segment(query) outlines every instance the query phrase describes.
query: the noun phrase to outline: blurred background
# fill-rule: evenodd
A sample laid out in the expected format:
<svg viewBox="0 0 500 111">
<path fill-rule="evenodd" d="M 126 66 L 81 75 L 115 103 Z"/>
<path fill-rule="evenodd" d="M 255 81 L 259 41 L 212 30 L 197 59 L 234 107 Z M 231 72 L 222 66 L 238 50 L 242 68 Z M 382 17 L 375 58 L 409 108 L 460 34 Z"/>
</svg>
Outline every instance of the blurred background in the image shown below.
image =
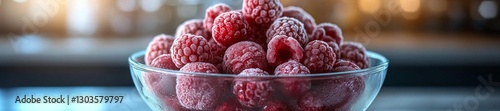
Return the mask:
<svg viewBox="0 0 500 111">
<path fill-rule="evenodd" d="M 313 0 L 309 1 L 299 0 L 280 0 L 284 6 L 300 6 L 315 18 L 316 23 L 329 22 L 339 25 L 342 29 L 345 40 L 361 42 L 371 51 L 379 52 L 390 60 L 389 70 L 382 91 L 369 110 L 393 110 L 404 109 L 427 110 L 453 109 L 458 104 L 465 105 L 466 96 L 474 96 L 474 92 L 482 83 L 480 78 L 497 82 L 496 87 L 497 91 L 491 91 L 489 98 L 479 101 L 480 105 L 477 109 L 498 111 L 500 107 L 493 104 L 500 102 L 499 90 L 500 82 L 500 19 L 498 15 L 500 0 Z M 0 98 L 9 98 L 18 88 L 33 87 L 61 87 L 65 88 L 86 87 L 133 87 L 127 61 L 128 56 L 137 51 L 145 50 L 148 43 L 154 36 L 163 33 L 173 35 L 178 25 L 189 19 L 204 17 L 205 9 L 215 3 L 223 2 L 235 9 L 241 9 L 242 0 L 0 0 Z M 408 101 L 395 105 L 387 102 Z M 436 96 L 438 101 L 444 104 L 430 104 L 436 101 Z M 3 110 L 16 109 L 12 107 L 3 107 Z"/>
</svg>

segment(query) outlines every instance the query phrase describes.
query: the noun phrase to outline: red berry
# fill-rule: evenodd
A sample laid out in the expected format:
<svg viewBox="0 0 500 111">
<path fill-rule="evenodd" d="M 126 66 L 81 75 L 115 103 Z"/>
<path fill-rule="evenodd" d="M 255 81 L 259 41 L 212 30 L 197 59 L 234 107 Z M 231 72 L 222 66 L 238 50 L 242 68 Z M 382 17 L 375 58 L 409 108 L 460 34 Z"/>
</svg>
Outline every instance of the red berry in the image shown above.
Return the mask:
<svg viewBox="0 0 500 111">
<path fill-rule="evenodd" d="M 175 76 L 173 76 L 166 74 L 150 72 L 144 74 L 144 80 L 146 84 L 155 94 L 163 96 L 164 95 L 168 95 L 175 94 L 175 89 L 172 87 L 175 87 Z M 172 61 L 170 54 L 163 54 L 154 59 L 150 66 L 155 67 L 174 70 L 179 70 Z"/>
<path fill-rule="evenodd" d="M 215 111 L 250 111 L 250 109 L 246 107 L 245 107 L 238 103 L 239 102 L 234 99 L 230 99 L 226 101 L 218 106 Z"/>
<path fill-rule="evenodd" d="M 294 6 L 291 6 L 284 8 L 282 17 L 283 16 L 294 18 L 298 20 L 304 24 L 304 28 L 308 34 L 311 34 L 316 26 L 315 19 L 308 13 L 301 8 L 299 7 Z"/>
<path fill-rule="evenodd" d="M 300 110 L 301 111 L 326 111 L 326 107 L 323 103 L 323 100 L 321 100 L 326 98 L 318 98 L 318 95 L 314 92 L 307 92 L 299 99 L 297 104 Z"/>
<path fill-rule="evenodd" d="M 212 56 L 211 57 L 211 62 L 209 63 L 218 64 L 222 64 L 223 59 L 225 52 L 227 48 L 226 46 L 221 45 L 217 44 L 215 40 L 211 39 L 210 41 L 209 39 L 209 43 L 211 47 Z M 216 66 L 218 66 L 217 64 Z"/>
<path fill-rule="evenodd" d="M 172 56 L 173 54 L 172 59 L 176 66 L 179 68 L 183 67 L 185 64 L 193 62 L 210 62 L 211 51 L 211 47 L 207 40 L 203 37 L 189 34 L 185 34 L 175 39 L 174 43 L 171 48 Z"/>
<path fill-rule="evenodd" d="M 166 107 L 165 106 L 163 110 L 168 111 L 189 111 L 189 110 L 183 107 L 179 102 L 177 98 L 178 97 L 172 96 L 160 96 L 160 97 L 165 105 Z"/>
<path fill-rule="evenodd" d="M 310 81 L 306 79 L 302 78 L 295 78 L 289 77 L 291 78 L 287 78 L 279 79 L 278 81 L 284 93 L 290 96 L 297 96 L 305 92 L 310 89 L 311 85 Z M 299 75 L 305 75 L 310 74 L 310 72 L 308 68 L 300 63 L 296 61 L 292 60 L 289 61 L 280 65 L 276 67 L 275 71 L 275 75 L 280 76 Z"/>
<path fill-rule="evenodd" d="M 263 105 L 271 98 L 274 91 L 270 81 L 259 80 L 250 78 L 240 77 L 235 79 L 235 83 L 233 87 L 233 94 L 235 94 L 240 104 L 244 106 L 251 107 L 259 107 Z M 265 76 L 270 75 L 265 71 L 260 69 L 254 68 L 250 68 L 252 69 L 247 69 L 241 72 L 238 76 Z"/>
<path fill-rule="evenodd" d="M 199 19 L 192 19 L 187 21 L 186 21 L 178 26 L 177 28 L 175 37 L 178 38 L 183 35 L 188 34 L 196 35 L 201 36 L 208 40 L 211 39 L 211 35 L 207 30 L 209 29 L 205 29 L 203 26 L 203 20 Z"/>
<path fill-rule="evenodd" d="M 189 109 L 201 110 L 205 110 L 214 108 L 218 101 L 223 95 L 226 86 L 225 82 L 217 79 L 204 77 L 200 76 L 180 75 L 177 79 L 176 92 L 178 99 L 182 106 Z M 197 62 L 192 62 L 194 63 L 189 63 L 180 69 L 181 72 L 186 72 L 207 73 L 220 73 L 215 66 L 209 63 Z"/>
<path fill-rule="evenodd" d="M 238 12 L 234 11 L 230 11 L 230 12 L 223 13 L 216 17 L 214 23 L 213 22 L 212 35 L 214 39 L 215 39 L 217 43 L 225 46 L 229 46 L 240 41 L 244 40 L 248 33 L 248 27 L 249 27 L 242 14 Z"/>
<path fill-rule="evenodd" d="M 153 60 L 154 59 L 160 55 L 165 54 L 170 54 L 170 49 L 173 43 L 174 39 L 175 38 L 169 35 L 162 34 L 155 36 L 151 42 L 149 44 L 146 50 L 145 60 L 145 64 L 150 65 Z"/>
<path fill-rule="evenodd" d="M 175 66 L 174 62 L 172 60 L 171 54 L 164 54 L 159 56 L 154 59 L 150 66 L 161 68 L 175 70 L 179 70 L 179 68 Z"/>
<path fill-rule="evenodd" d="M 207 29 L 208 32 L 212 32 L 212 30 L 211 30 L 213 26 L 214 21 L 217 16 L 222 13 L 231 11 L 230 6 L 226 5 L 228 4 L 220 3 L 216 3 L 218 4 L 215 4 L 206 9 L 205 17 L 204 21 L 204 25 L 203 25 L 205 29 Z"/>
<path fill-rule="evenodd" d="M 340 48 L 339 44 L 336 43 L 332 41 L 326 43 L 331 47 L 332 47 L 334 54 L 335 52 L 336 58 L 336 59 L 340 59 Z"/>
<path fill-rule="evenodd" d="M 321 40 L 327 42 L 334 42 L 338 44 L 336 45 L 340 45 L 342 43 L 343 39 L 342 31 L 341 30 L 337 25 L 329 23 L 321 23 L 320 25 L 319 23 L 312 33 L 310 40 Z"/>
<path fill-rule="evenodd" d="M 285 36 L 286 35 L 277 35 L 277 37 L 275 37 L 269 42 L 266 57 L 269 64 L 274 67 L 279 65 L 290 60 L 301 61 L 303 57 L 303 50 L 299 43 L 293 38 Z"/>
<path fill-rule="evenodd" d="M 260 45 L 265 49 L 263 50 L 267 50 L 267 38 L 266 36 L 267 28 L 265 28 L 257 26 L 252 26 L 252 24 L 249 28 L 249 33 L 246 39 L 246 40 L 250 41 L 255 42 Z"/>
<path fill-rule="evenodd" d="M 370 67 L 369 66 L 369 60 L 367 56 L 366 55 L 366 50 L 364 46 L 360 43 L 354 42 L 343 42 L 340 46 L 340 58 L 345 60 L 350 61 L 354 63 L 362 69 Z"/>
<path fill-rule="evenodd" d="M 295 39 L 299 42 L 301 46 L 305 46 L 309 41 L 309 39 L 304 27 L 303 23 L 294 18 L 286 17 L 283 17 L 279 18 L 275 21 L 272 24 L 268 29 L 266 33 L 267 38 L 267 42 L 270 42 L 270 40 L 278 35 L 285 35 L 289 37 L 291 37 Z"/>
<path fill-rule="evenodd" d="M 268 26 L 274 21 L 282 15 L 283 7 L 279 0 L 244 0 L 243 3 L 242 10 L 243 8 L 243 16 L 244 14 L 246 20 L 251 24 L 253 24 L 259 26 L 263 26 L 267 27 Z"/>
<path fill-rule="evenodd" d="M 342 72 L 346 71 L 359 70 L 360 68 L 355 64 L 349 61 L 344 60 L 340 59 L 341 60 L 337 60 L 337 62 L 336 62 L 332 71 L 333 72 Z"/>
<path fill-rule="evenodd" d="M 332 109 L 338 110 L 350 107 L 356 100 L 365 88 L 364 80 L 362 76 L 354 76 L 350 77 L 346 76 L 342 76 L 342 78 L 326 78 L 323 80 L 317 81 L 319 82 L 315 85 L 319 86 L 314 90 L 316 93 L 317 98 L 321 98 L 322 103 Z"/>
<path fill-rule="evenodd" d="M 254 68 L 267 69 L 268 67 L 266 59 L 266 54 L 262 47 L 254 42 L 247 41 L 243 41 L 232 45 L 226 51 L 223 60 L 223 68 L 225 72 L 226 73 L 233 74 L 237 74 L 244 70 L 245 69 L 250 68 Z"/>
<path fill-rule="evenodd" d="M 304 50 L 304 59 L 303 64 L 313 73 L 322 73 L 331 71 L 333 69 L 335 61 L 336 61 L 336 56 L 332 49 L 326 42 L 318 40 L 315 40 L 308 43 Z"/>
<path fill-rule="evenodd" d="M 288 107 L 284 102 L 276 100 L 274 100 L 272 101 L 267 102 L 267 104 L 263 106 L 263 107 L 262 111 L 288 111 L 292 109 Z"/>
</svg>

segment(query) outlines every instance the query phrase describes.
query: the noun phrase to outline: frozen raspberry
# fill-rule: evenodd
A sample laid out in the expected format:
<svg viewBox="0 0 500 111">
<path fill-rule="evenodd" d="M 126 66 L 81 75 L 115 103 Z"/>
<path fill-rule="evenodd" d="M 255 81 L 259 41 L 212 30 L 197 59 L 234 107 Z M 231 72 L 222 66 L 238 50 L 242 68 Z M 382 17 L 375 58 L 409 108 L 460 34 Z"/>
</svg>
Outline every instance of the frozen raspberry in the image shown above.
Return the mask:
<svg viewBox="0 0 500 111">
<path fill-rule="evenodd" d="M 340 58 L 345 60 L 350 61 L 354 63 L 362 69 L 370 67 L 369 66 L 369 60 L 367 56 L 366 55 L 366 50 L 364 46 L 360 43 L 347 41 L 348 42 L 343 42 L 341 46 L 340 44 Z"/>
<path fill-rule="evenodd" d="M 349 61 L 344 60 L 340 59 L 341 60 L 337 60 L 337 62 L 336 62 L 332 71 L 333 72 L 342 72 L 346 71 L 359 70 L 360 68 L 355 64 Z"/>
<path fill-rule="evenodd" d="M 238 12 L 234 11 L 230 11 L 230 12 L 223 13 L 216 17 L 214 23 L 213 22 L 212 35 L 214 39 L 215 39 L 217 43 L 225 46 L 229 46 L 240 41 L 244 40 L 248 33 L 248 27 L 249 27 L 242 14 Z"/>
<path fill-rule="evenodd" d="M 301 94 L 310 89 L 311 85 L 311 84 L 308 80 L 301 78 L 284 78 L 278 80 L 282 89 L 284 93 L 290 96 L 297 96 Z M 299 75 L 303 75 L 310 74 L 310 72 L 308 68 L 300 63 L 296 61 L 292 60 L 289 61 L 280 65 L 276 67 L 275 71 L 275 75 L 280 76 Z"/>
<path fill-rule="evenodd" d="M 308 13 L 301 8 L 299 7 L 294 6 L 290 6 L 285 8 L 284 8 L 282 17 L 283 16 L 290 17 L 294 18 L 298 20 L 304 24 L 304 28 L 308 34 L 311 34 L 316 26 L 315 19 Z"/>
<path fill-rule="evenodd" d="M 163 107 L 164 109 L 162 110 L 169 111 L 189 111 L 189 110 L 183 107 L 179 102 L 177 98 L 178 97 L 172 96 L 160 96 L 160 97 L 165 105 L 167 107 Z"/>
<path fill-rule="evenodd" d="M 272 101 L 267 102 L 267 104 L 263 106 L 263 107 L 262 111 L 288 111 L 292 109 L 288 107 L 284 102 L 276 100 L 272 100 Z"/>
<path fill-rule="evenodd" d="M 251 68 L 258 68 L 266 70 L 267 68 L 266 54 L 262 47 L 254 42 L 247 41 L 243 41 L 235 44 L 229 47 L 226 51 L 223 60 L 223 68 L 225 72 L 226 73 L 233 74 L 237 74 L 244 70 L 244 69 Z"/>
<path fill-rule="evenodd" d="M 241 78 L 236 78 L 235 81 L 233 88 L 233 94 L 235 94 L 240 104 L 244 106 L 251 107 L 259 107 L 263 105 L 271 98 L 274 91 L 270 81 L 259 80 L 250 78 L 240 77 Z M 237 76 L 266 76 L 270 75 L 267 72 L 260 69 L 254 68 L 244 70 Z"/>
<path fill-rule="evenodd" d="M 213 31 L 211 30 L 213 26 L 214 21 L 217 16 L 222 13 L 231 11 L 231 7 L 226 4 L 222 3 L 217 3 L 219 4 L 215 4 L 206 9 L 205 17 L 204 21 L 204 25 L 203 25 L 205 29 L 209 32 Z"/>
<path fill-rule="evenodd" d="M 254 24 L 254 25 L 267 27 L 268 26 L 274 21 L 282 15 L 283 7 L 279 0 L 244 0 L 243 3 L 242 10 L 243 8 L 243 14 L 245 18 L 250 24 Z"/>
<path fill-rule="evenodd" d="M 151 72 L 147 72 L 149 73 L 144 74 L 144 80 L 146 84 L 155 94 L 160 95 L 168 95 L 175 94 L 175 89 L 172 87 L 175 87 L 175 76 L 172 76 L 165 74 Z M 179 70 L 172 61 L 170 54 L 163 54 L 154 59 L 150 66 L 155 67 L 174 70 Z"/>
<path fill-rule="evenodd" d="M 183 67 L 185 64 L 193 62 L 210 62 L 211 51 L 211 47 L 207 40 L 203 37 L 189 34 L 185 34 L 175 39 L 174 43 L 171 48 L 172 56 L 173 54 L 172 59 L 176 66 L 179 68 Z"/>
<path fill-rule="evenodd" d="M 318 97 L 316 98 L 322 98 L 320 99 L 322 103 L 322 104 L 330 108 L 330 109 L 334 109 L 338 110 L 340 109 L 347 108 L 353 104 L 353 103 L 363 91 L 365 86 L 364 81 L 362 76 L 351 76 L 353 77 L 346 76 L 342 76 L 342 78 L 330 78 L 323 80 L 318 80 L 316 84 L 318 87 L 313 91 L 317 93 L 314 95 Z"/>
<path fill-rule="evenodd" d="M 331 41 L 326 43 L 331 47 L 332 47 L 332 49 L 336 56 L 336 59 L 340 59 L 340 48 L 339 44 L 338 44 L 335 42 Z"/>
<path fill-rule="evenodd" d="M 183 76 L 182 75 L 177 77 L 176 93 L 179 101 L 184 108 L 199 110 L 205 110 L 214 108 L 217 104 L 219 99 L 222 97 L 225 90 L 226 84 L 222 81 L 217 79 L 204 77 L 200 76 L 193 76 L 189 75 Z M 207 73 L 220 73 L 215 66 L 209 63 L 197 62 L 192 62 L 194 63 L 189 63 L 180 69 L 181 72 L 186 72 Z"/>
<path fill-rule="evenodd" d="M 300 110 L 301 111 L 326 111 L 326 107 L 323 103 L 323 99 L 326 99 L 324 98 L 318 98 L 316 93 L 314 92 L 307 92 L 299 99 L 297 104 Z"/>
<path fill-rule="evenodd" d="M 279 18 L 275 21 L 272 24 L 268 29 L 266 33 L 267 38 L 267 42 L 270 42 L 270 40 L 278 35 L 285 35 L 289 37 L 291 37 L 295 39 L 299 42 L 301 46 L 305 46 L 309 41 L 309 39 L 304 27 L 303 23 L 294 18 L 284 17 L 280 17 L 282 18 Z"/>
<path fill-rule="evenodd" d="M 321 23 L 320 25 L 319 23 L 312 33 L 311 37 L 310 35 L 310 40 L 321 40 L 326 42 L 330 42 L 332 41 L 338 44 L 339 45 L 342 43 L 343 39 L 342 31 L 341 30 L 337 25 L 329 23 Z"/>
<path fill-rule="evenodd" d="M 178 26 L 177 28 L 175 37 L 178 38 L 183 35 L 185 34 L 189 34 L 201 36 L 208 40 L 211 39 L 211 35 L 207 30 L 209 29 L 205 29 L 203 26 L 203 20 L 199 19 L 192 19 L 187 21 L 186 21 Z"/>
<path fill-rule="evenodd" d="M 336 56 L 332 49 L 326 42 L 319 40 L 314 40 L 307 44 L 307 45 L 304 50 L 304 57 L 303 64 L 313 73 L 322 73 L 331 71 L 333 69 L 335 61 L 336 61 Z"/>
<path fill-rule="evenodd" d="M 174 62 L 172 61 L 171 54 L 165 54 L 161 55 L 154 59 L 152 63 L 151 62 L 151 66 L 161 68 L 175 70 L 179 70 L 179 68 L 175 66 Z"/>
<path fill-rule="evenodd" d="M 301 61 L 303 56 L 303 50 L 301 46 L 298 41 L 297 42 L 294 38 L 288 37 L 284 35 L 277 35 L 277 37 L 275 37 L 269 42 L 266 56 L 269 64 L 274 67 L 279 65 L 290 60 Z"/>
<path fill-rule="evenodd" d="M 145 62 L 148 66 L 153 60 L 154 59 L 160 55 L 165 54 L 170 54 L 170 49 L 173 43 L 174 39 L 175 38 L 169 35 L 161 34 L 153 38 L 153 39 L 149 44 L 146 50 L 145 61 Z"/>
<path fill-rule="evenodd" d="M 246 39 L 247 41 L 251 41 L 256 43 L 260 45 L 265 49 L 263 50 L 267 50 L 267 41 L 266 43 L 267 38 L 266 36 L 267 28 L 262 28 L 258 26 L 250 26 L 249 29 L 249 33 Z"/>
<path fill-rule="evenodd" d="M 217 107 L 215 111 L 252 111 L 249 108 L 245 107 L 238 103 L 239 102 L 234 99 L 230 99 L 225 102 L 221 104 Z"/>
<path fill-rule="evenodd" d="M 218 64 L 222 64 L 223 59 L 225 52 L 227 48 L 226 46 L 221 45 L 217 44 L 215 40 L 214 39 L 210 39 L 212 40 L 209 40 L 209 43 L 211 47 L 212 56 L 211 57 L 211 62 L 209 63 Z M 217 64 L 216 66 L 218 66 Z"/>
</svg>

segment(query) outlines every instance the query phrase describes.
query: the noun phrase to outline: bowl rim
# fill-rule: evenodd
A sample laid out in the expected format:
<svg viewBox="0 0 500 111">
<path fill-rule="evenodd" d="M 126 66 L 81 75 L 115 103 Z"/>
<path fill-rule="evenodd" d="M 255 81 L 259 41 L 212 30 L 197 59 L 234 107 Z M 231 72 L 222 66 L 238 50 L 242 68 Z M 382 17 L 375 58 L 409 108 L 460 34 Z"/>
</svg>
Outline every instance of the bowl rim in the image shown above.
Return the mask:
<svg viewBox="0 0 500 111">
<path fill-rule="evenodd" d="M 369 74 L 373 72 L 377 72 L 382 71 L 387 69 L 388 67 L 389 60 L 380 54 L 370 51 L 366 50 L 366 55 L 370 58 L 372 58 L 380 60 L 380 64 L 375 65 L 375 66 L 363 69 L 350 71 L 340 72 L 317 73 L 313 74 L 307 74 L 291 75 L 269 76 L 243 76 L 235 74 L 213 73 L 203 73 L 187 72 L 183 72 L 176 70 L 166 69 L 148 66 L 148 65 L 141 63 L 135 60 L 135 58 L 142 56 L 144 56 L 146 51 L 142 50 L 134 53 L 130 56 L 129 56 L 128 60 L 130 67 L 130 68 L 137 69 L 144 71 L 156 72 L 157 73 L 172 75 L 178 75 L 199 76 L 203 76 L 224 77 L 248 77 L 269 78 L 276 78 L 297 77 L 324 77 L 338 75 L 364 75 Z"/>
</svg>

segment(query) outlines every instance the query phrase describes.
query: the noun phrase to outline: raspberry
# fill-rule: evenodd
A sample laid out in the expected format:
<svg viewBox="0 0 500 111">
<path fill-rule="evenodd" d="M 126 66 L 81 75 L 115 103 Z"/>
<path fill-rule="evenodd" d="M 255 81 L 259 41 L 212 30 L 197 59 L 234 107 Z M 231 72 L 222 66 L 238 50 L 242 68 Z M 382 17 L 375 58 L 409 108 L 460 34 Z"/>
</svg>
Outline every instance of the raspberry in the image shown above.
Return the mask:
<svg viewBox="0 0 500 111">
<path fill-rule="evenodd" d="M 264 28 L 256 26 L 250 26 L 249 29 L 249 34 L 246 39 L 246 40 L 258 43 L 262 48 L 263 46 L 264 50 L 267 50 L 267 41 L 266 43 L 267 38 L 265 34 L 266 34 L 267 28 Z"/>
<path fill-rule="evenodd" d="M 173 54 L 172 59 L 176 66 L 179 68 L 183 67 L 185 64 L 193 62 L 208 62 L 210 61 L 211 51 L 211 47 L 206 39 L 200 36 L 193 35 L 189 34 L 185 34 L 180 37 L 175 39 L 174 43 L 171 48 L 172 56 Z"/>
<path fill-rule="evenodd" d="M 234 99 L 229 99 L 231 100 L 228 100 L 217 107 L 215 111 L 250 111 L 249 109 L 245 107 L 238 103 L 239 102 Z"/>
<path fill-rule="evenodd" d="M 284 78 L 278 80 L 282 88 L 284 93 L 290 96 L 296 96 L 301 94 L 310 89 L 311 85 L 311 84 L 308 80 L 301 78 Z M 275 71 L 275 75 L 280 76 L 297 75 L 301 75 L 310 74 L 310 73 L 309 69 L 300 63 L 296 61 L 292 60 L 289 61 L 280 65 L 276 67 Z"/>
<path fill-rule="evenodd" d="M 209 43 L 211 47 L 212 56 L 211 60 L 213 60 L 209 63 L 218 64 L 222 64 L 223 59 L 225 52 L 227 48 L 226 46 L 221 45 L 217 44 L 215 40 L 211 39 L 210 41 L 209 39 Z M 218 66 L 217 64 L 216 66 Z"/>
<path fill-rule="evenodd" d="M 301 45 L 301 46 L 305 46 L 308 43 L 309 39 L 305 30 L 304 27 L 303 23 L 294 18 L 284 17 L 280 17 L 282 18 L 279 18 L 275 21 L 272 24 L 268 29 L 266 33 L 267 38 L 267 42 L 270 42 L 270 40 L 278 35 L 287 35 L 285 36 L 291 37 L 297 40 Z"/>
<path fill-rule="evenodd" d="M 207 30 L 209 29 L 205 29 L 203 26 L 203 20 L 199 19 L 192 19 L 187 21 L 186 21 L 178 26 L 177 28 L 175 37 L 178 38 L 183 35 L 188 34 L 196 35 L 201 36 L 208 40 L 211 39 L 211 35 Z"/>
<path fill-rule="evenodd" d="M 349 61 L 344 60 L 340 59 L 342 60 L 339 60 L 336 62 L 332 71 L 335 72 L 342 72 L 346 71 L 359 70 L 360 68 L 355 64 Z"/>
<path fill-rule="evenodd" d="M 225 86 L 224 81 L 219 80 L 212 78 L 193 76 L 185 75 L 187 76 L 180 75 L 177 79 L 176 92 L 178 99 L 182 106 L 189 109 L 204 110 L 210 109 L 216 106 L 218 101 L 222 97 L 225 90 Z M 187 72 L 208 73 L 220 73 L 215 66 L 209 63 L 197 62 L 193 63 L 189 63 L 180 69 L 181 72 Z"/>
<path fill-rule="evenodd" d="M 300 110 L 301 111 L 326 111 L 326 107 L 323 103 L 323 100 L 321 100 L 325 98 L 318 98 L 315 92 L 307 92 L 299 99 L 297 104 Z"/>
<path fill-rule="evenodd" d="M 326 42 L 330 42 L 332 41 L 336 43 L 339 45 L 342 43 L 343 37 L 341 29 L 336 25 L 335 24 L 327 23 L 320 23 L 322 24 L 318 24 L 316 28 L 314 30 L 311 36 L 310 35 L 310 40 L 322 40 Z"/>
<path fill-rule="evenodd" d="M 304 24 L 304 28 L 308 34 L 311 34 L 316 26 L 315 19 L 308 13 L 301 8 L 299 7 L 294 6 L 291 6 L 284 8 L 282 17 L 283 16 L 294 18 L 298 20 Z"/>
<path fill-rule="evenodd" d="M 303 56 L 303 50 L 298 41 L 290 37 L 288 37 L 284 35 L 278 35 L 275 37 L 269 42 L 266 56 L 269 64 L 274 67 L 279 65 L 290 60 L 301 61 Z"/>
<path fill-rule="evenodd" d="M 223 68 L 225 72 L 226 73 L 233 74 L 237 74 L 244 70 L 244 69 L 251 68 L 259 68 L 265 70 L 267 69 L 266 53 L 265 52 L 260 45 L 259 45 L 254 42 L 247 41 L 243 41 L 235 44 L 229 47 L 226 51 L 223 60 Z"/>
<path fill-rule="evenodd" d="M 279 0 L 244 0 L 243 3 L 242 10 L 246 20 L 247 21 L 251 24 L 255 24 L 254 25 L 267 27 L 268 26 L 274 21 L 282 15 L 283 7 Z"/>
<path fill-rule="evenodd" d="M 265 105 L 264 106 L 262 110 L 263 111 L 286 111 L 291 110 L 285 103 L 277 100 L 275 100 L 273 101 L 266 102 L 268 103 Z"/>
<path fill-rule="evenodd" d="M 149 44 L 146 50 L 145 60 L 145 64 L 150 65 L 153 60 L 154 59 L 160 55 L 165 54 L 170 54 L 170 49 L 173 43 L 174 39 L 175 38 L 169 35 L 161 34 L 153 38 L 153 39 Z"/>
<path fill-rule="evenodd" d="M 157 95 L 162 95 L 160 96 L 175 94 L 175 89 L 172 87 L 175 87 L 175 76 L 172 76 L 165 74 L 150 72 L 146 72 L 143 76 L 144 81 L 146 85 L 152 91 Z M 178 70 L 178 69 L 172 61 L 170 54 L 163 54 L 154 59 L 150 66 L 155 67 L 161 68 L 174 70 Z"/>
<path fill-rule="evenodd" d="M 336 59 L 340 59 L 340 46 L 336 43 L 332 41 L 326 43 L 331 47 L 332 47 L 332 49 L 336 56 Z"/>
<path fill-rule="evenodd" d="M 169 111 L 189 111 L 189 110 L 183 107 L 179 102 L 177 98 L 178 97 L 172 96 L 160 96 L 160 97 L 162 100 L 166 107 L 163 108 L 166 108 L 162 110 Z"/>
<path fill-rule="evenodd" d="M 345 60 L 350 61 L 354 63 L 362 69 L 370 67 L 369 66 L 369 60 L 367 56 L 366 55 L 366 50 L 364 46 L 360 43 L 355 42 L 351 42 L 347 41 L 349 42 L 343 42 L 341 46 L 340 44 L 340 58 Z"/>
<path fill-rule="evenodd" d="M 319 73 L 328 72 L 332 70 L 334 66 L 334 64 L 336 60 L 336 56 L 332 49 L 326 42 L 318 40 L 314 40 L 307 44 L 307 45 L 304 50 L 304 59 L 303 64 L 313 73 Z"/>
<path fill-rule="evenodd" d="M 249 27 L 242 14 L 238 12 L 234 11 L 230 11 L 230 12 L 223 13 L 216 17 L 214 23 L 213 22 L 212 35 L 214 39 L 215 39 L 217 43 L 225 46 L 229 46 L 240 41 L 244 40 L 248 33 L 248 27 Z"/>
<path fill-rule="evenodd" d="M 171 54 L 164 54 L 162 55 L 161 55 L 155 58 L 151 64 L 151 66 L 161 68 L 175 70 L 179 70 L 179 68 L 175 66 L 174 62 L 172 61 Z"/>
<path fill-rule="evenodd" d="M 240 104 L 244 106 L 251 107 L 259 107 L 263 105 L 271 98 L 274 91 L 270 81 L 266 81 L 247 78 L 242 77 L 240 78 L 235 79 L 235 83 L 233 87 L 233 94 L 235 94 Z M 265 76 L 270 75 L 265 71 L 260 69 L 254 68 L 244 70 L 237 76 Z"/>
<path fill-rule="evenodd" d="M 350 77 L 346 76 L 342 76 L 342 78 L 328 78 L 324 80 L 318 80 L 316 85 L 319 86 L 315 90 L 317 98 L 321 98 L 320 100 L 324 105 L 336 110 L 340 109 L 345 108 L 353 104 L 353 103 L 358 97 L 362 92 L 365 86 L 364 81 L 362 76 L 356 76 Z"/>
<path fill-rule="evenodd" d="M 204 28 L 207 29 L 208 32 L 212 32 L 212 30 L 211 30 L 213 26 L 214 21 L 217 16 L 222 13 L 231 11 L 231 7 L 226 4 L 222 3 L 217 3 L 219 4 L 215 4 L 206 9 L 205 18 L 203 23 Z"/>
</svg>

